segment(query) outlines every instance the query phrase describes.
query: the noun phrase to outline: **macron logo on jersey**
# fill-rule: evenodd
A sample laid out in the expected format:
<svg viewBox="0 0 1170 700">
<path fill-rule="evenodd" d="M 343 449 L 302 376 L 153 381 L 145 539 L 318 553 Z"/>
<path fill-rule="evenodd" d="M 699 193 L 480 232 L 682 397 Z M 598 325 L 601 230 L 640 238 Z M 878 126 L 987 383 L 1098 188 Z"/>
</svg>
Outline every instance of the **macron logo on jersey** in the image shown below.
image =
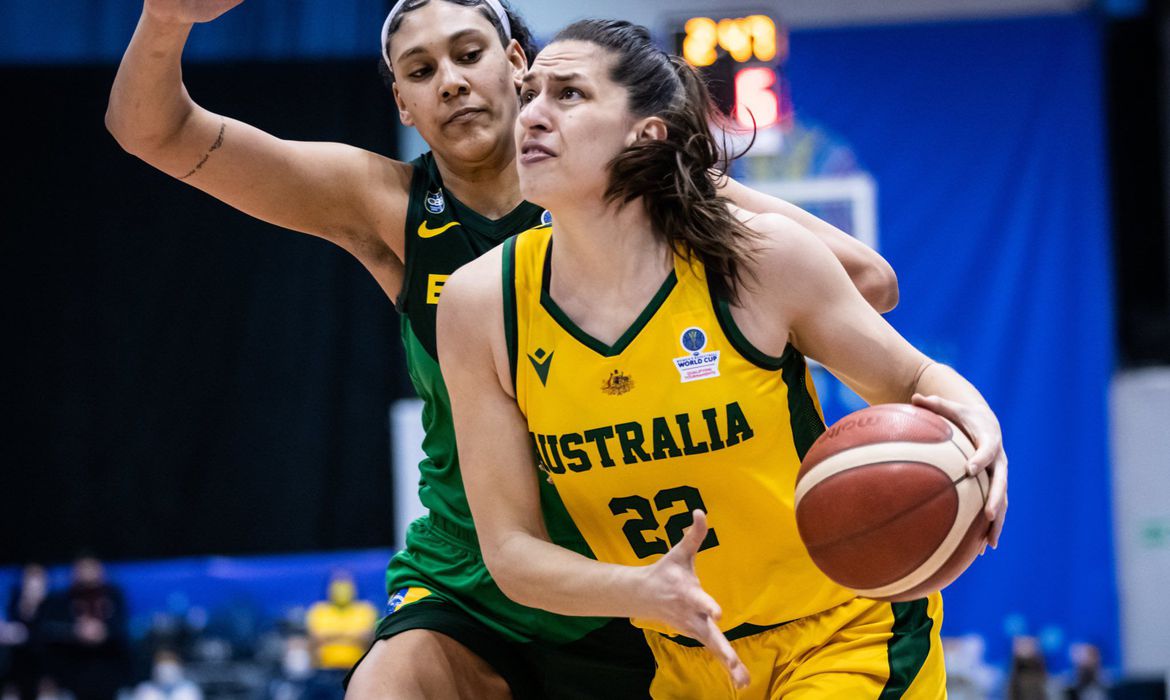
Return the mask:
<svg viewBox="0 0 1170 700">
<path fill-rule="evenodd" d="M 543 387 L 547 385 L 547 378 L 551 367 L 551 363 L 553 356 L 553 352 L 546 353 L 542 348 L 538 348 L 535 353 L 527 356 L 532 364 L 537 375 Z"/>
</svg>

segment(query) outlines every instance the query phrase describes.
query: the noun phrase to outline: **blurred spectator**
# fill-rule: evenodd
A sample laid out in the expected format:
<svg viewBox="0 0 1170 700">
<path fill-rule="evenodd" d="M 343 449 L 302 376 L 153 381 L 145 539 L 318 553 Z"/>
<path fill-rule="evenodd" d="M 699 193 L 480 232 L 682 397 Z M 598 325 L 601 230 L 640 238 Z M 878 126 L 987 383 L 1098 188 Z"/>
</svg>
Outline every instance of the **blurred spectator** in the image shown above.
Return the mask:
<svg viewBox="0 0 1170 700">
<path fill-rule="evenodd" d="M 1013 657 L 1008 681 L 1007 700 L 1045 700 L 1047 696 L 1048 677 L 1045 662 L 1036 637 L 1020 636 L 1013 639 Z"/>
<path fill-rule="evenodd" d="M 1000 671 L 984 662 L 985 642 L 979 634 L 970 634 L 958 637 L 946 637 L 942 639 L 947 676 L 946 681 L 947 695 L 950 700 L 982 700 L 989 697 L 998 684 L 1001 676 Z"/>
<path fill-rule="evenodd" d="M 356 587 L 352 577 L 348 572 L 338 571 L 331 576 L 328 586 L 328 600 L 316 603 L 310 608 L 306 618 L 306 628 L 316 652 L 316 664 L 319 669 L 347 672 L 362 656 L 368 648 L 372 638 L 377 615 L 376 609 L 368 602 L 356 600 Z"/>
<path fill-rule="evenodd" d="M 45 609 L 49 591 L 48 574 L 40 564 L 29 564 L 23 569 L 20 583 L 13 591 L 7 607 L 7 622 L 0 621 L 0 645 L 10 648 L 10 660 L 11 670 L 5 679 L 4 690 L 5 698 L 13 697 L 22 700 L 35 700 L 46 672 L 45 642 L 42 624 L 45 618 Z"/>
<path fill-rule="evenodd" d="M 196 684 L 186 678 L 183 666 L 178 654 L 170 650 L 163 649 L 155 652 L 151 679 L 139 685 L 133 693 L 132 700 L 203 700 L 203 693 Z"/>
<path fill-rule="evenodd" d="M 57 652 L 54 656 L 61 683 L 75 694 L 78 700 L 113 700 L 119 687 L 127 680 L 130 659 L 127 641 L 126 614 L 123 595 L 118 588 L 106 580 L 104 566 L 94 557 L 84 556 L 74 562 L 70 587 L 63 596 L 51 598 L 45 624 L 46 636 Z"/>
<path fill-rule="evenodd" d="M 315 670 L 313 661 L 312 646 L 309 638 L 302 635 L 295 635 L 287 638 L 278 675 L 268 683 L 261 700 L 340 700 L 344 694 L 337 674 Z"/>
<path fill-rule="evenodd" d="M 1099 649 L 1093 644 L 1080 643 L 1070 646 L 1070 659 L 1073 665 L 1070 682 L 1066 683 L 1064 696 L 1070 700 L 1106 700 L 1109 696 L 1109 685 L 1102 669 Z"/>
</svg>

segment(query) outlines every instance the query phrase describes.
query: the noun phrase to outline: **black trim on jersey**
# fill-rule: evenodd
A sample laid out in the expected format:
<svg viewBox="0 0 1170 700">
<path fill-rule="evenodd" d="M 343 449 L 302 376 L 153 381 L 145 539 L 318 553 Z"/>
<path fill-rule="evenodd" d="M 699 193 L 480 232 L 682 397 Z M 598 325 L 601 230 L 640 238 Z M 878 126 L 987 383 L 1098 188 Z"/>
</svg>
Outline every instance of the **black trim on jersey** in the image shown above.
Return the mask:
<svg viewBox="0 0 1170 700">
<path fill-rule="evenodd" d="M 787 358 L 782 369 L 782 378 L 786 385 L 790 425 L 798 458 L 802 460 L 815 441 L 825 430 L 825 425 L 808 388 L 806 381 L 806 364 L 803 354 L 794 351 Z"/>
<path fill-rule="evenodd" d="M 504 327 L 508 359 L 514 395 L 517 389 L 518 340 L 515 262 L 515 249 L 517 237 L 513 236 L 507 239 L 503 244 L 502 257 L 503 261 L 502 278 L 504 313 Z"/>
<path fill-rule="evenodd" d="M 605 344 L 578 327 L 551 297 L 550 291 L 552 242 L 550 241 L 546 251 L 541 282 L 540 304 L 560 326 L 573 337 L 591 350 L 605 357 L 613 357 L 621 354 L 632 342 L 649 322 L 677 285 L 677 274 L 673 268 L 658 290 L 629 328 L 611 345 Z"/>
<path fill-rule="evenodd" d="M 782 369 L 785 363 L 796 350 L 791 344 L 787 344 L 781 356 L 777 357 L 769 355 L 761 351 L 748 340 L 734 320 L 729 303 L 725 296 L 717 291 L 709 276 L 707 282 L 713 307 L 719 324 L 724 334 L 740 355 L 758 367 L 770 371 L 776 371 Z"/>
<path fill-rule="evenodd" d="M 724 632 L 724 635 L 728 641 L 733 641 L 771 630 L 788 624 L 793 621 L 786 621 L 769 625 L 757 625 L 749 623 L 744 623 Z M 697 648 L 705 646 L 704 642 L 681 635 L 671 636 L 659 633 L 665 639 L 684 647 Z"/>
</svg>

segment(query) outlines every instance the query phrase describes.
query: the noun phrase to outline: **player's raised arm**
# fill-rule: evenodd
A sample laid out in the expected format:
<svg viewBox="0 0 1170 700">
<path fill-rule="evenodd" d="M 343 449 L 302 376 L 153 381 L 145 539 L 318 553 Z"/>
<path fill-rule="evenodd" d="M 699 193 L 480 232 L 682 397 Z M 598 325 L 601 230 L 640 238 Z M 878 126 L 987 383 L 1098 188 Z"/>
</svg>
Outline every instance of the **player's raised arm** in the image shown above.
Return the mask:
<svg viewBox="0 0 1170 700">
<path fill-rule="evenodd" d="M 705 515 L 696 512 L 695 525 L 678 545 L 651 566 L 635 567 L 599 562 L 552 543 L 544 525 L 538 490 L 538 474 L 526 422 L 515 400 L 504 387 L 511 384 L 504 328 L 500 247 L 462 268 L 447 281 L 439 306 L 437 325 L 439 359 L 450 395 L 463 478 L 485 563 L 501 590 L 517 603 L 568 615 L 645 618 L 658 621 L 707 645 L 726 665 L 738 685 L 747 685 L 747 671 L 716 624 L 721 613 L 715 601 L 703 591 L 694 572 L 694 557 L 706 535 Z"/>
<path fill-rule="evenodd" d="M 897 305 L 899 297 L 898 281 L 894 269 L 881 255 L 860 241 L 834 226 L 793 204 L 750 188 L 727 176 L 718 181 L 719 193 L 728 198 L 738 206 L 751 212 L 780 214 L 793 220 L 809 231 L 828 247 L 844 268 L 850 279 L 866 301 L 880 313 L 886 313 Z"/>
<path fill-rule="evenodd" d="M 409 188 L 410 166 L 344 144 L 295 142 L 280 139 L 249 125 L 211 112 L 194 103 L 182 82 L 181 55 L 194 23 L 211 21 L 242 0 L 145 0 L 142 16 L 122 60 L 112 88 L 105 125 L 124 149 L 159 169 L 251 215 L 277 225 L 329 239 L 355 254 L 390 292 L 396 293 L 401 276 L 402 230 Z"/>
</svg>

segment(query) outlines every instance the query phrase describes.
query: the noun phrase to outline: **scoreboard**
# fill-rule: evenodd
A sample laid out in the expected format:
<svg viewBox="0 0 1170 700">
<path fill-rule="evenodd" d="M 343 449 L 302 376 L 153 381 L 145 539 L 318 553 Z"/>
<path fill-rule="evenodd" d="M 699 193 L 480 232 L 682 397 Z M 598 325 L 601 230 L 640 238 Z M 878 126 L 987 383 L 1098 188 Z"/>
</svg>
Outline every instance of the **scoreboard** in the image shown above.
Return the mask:
<svg viewBox="0 0 1170 700">
<path fill-rule="evenodd" d="M 741 126 L 747 129 L 765 129 L 783 121 L 791 111 L 777 67 L 788 57 L 788 35 L 771 17 L 761 14 L 731 17 L 690 17 L 674 25 L 675 51 L 706 76 L 715 102 Z"/>
</svg>

